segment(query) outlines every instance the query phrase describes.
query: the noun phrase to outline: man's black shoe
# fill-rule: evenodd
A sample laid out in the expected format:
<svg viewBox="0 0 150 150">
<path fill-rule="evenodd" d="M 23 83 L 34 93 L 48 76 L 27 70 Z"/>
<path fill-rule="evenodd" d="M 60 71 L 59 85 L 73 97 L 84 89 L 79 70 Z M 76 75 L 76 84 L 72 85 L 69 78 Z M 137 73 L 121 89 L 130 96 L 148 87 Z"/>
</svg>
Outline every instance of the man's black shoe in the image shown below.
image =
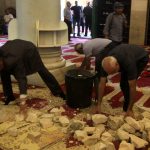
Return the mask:
<svg viewBox="0 0 150 150">
<path fill-rule="evenodd" d="M 9 97 L 7 97 L 4 102 L 6 103 L 3 105 L 8 105 L 10 102 L 15 100 L 15 97 L 13 96 Z"/>
<path fill-rule="evenodd" d="M 66 95 L 63 93 L 62 92 L 59 96 L 64 100 L 66 100 Z"/>
</svg>

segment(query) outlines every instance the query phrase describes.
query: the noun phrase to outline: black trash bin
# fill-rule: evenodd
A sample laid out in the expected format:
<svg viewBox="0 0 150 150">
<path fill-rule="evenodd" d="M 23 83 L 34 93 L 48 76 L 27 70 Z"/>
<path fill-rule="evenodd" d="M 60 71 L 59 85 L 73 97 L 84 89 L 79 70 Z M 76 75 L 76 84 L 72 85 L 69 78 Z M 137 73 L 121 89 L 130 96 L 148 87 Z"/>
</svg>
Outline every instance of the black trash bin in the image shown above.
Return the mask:
<svg viewBox="0 0 150 150">
<path fill-rule="evenodd" d="M 65 78 L 66 89 L 67 97 L 67 105 L 73 108 L 85 108 L 91 105 L 92 93 L 94 77 L 95 77 L 94 74 L 93 74 L 86 70 L 77 69 L 73 69 L 71 70 L 70 70 L 66 73 Z"/>
</svg>

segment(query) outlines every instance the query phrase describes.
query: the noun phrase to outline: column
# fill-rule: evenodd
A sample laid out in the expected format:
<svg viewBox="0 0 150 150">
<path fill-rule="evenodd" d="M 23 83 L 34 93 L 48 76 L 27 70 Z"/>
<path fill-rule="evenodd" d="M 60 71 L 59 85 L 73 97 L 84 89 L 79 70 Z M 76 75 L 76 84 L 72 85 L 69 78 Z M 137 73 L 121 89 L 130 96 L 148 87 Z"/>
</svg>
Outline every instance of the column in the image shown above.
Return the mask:
<svg viewBox="0 0 150 150">
<path fill-rule="evenodd" d="M 145 41 L 146 24 L 147 17 L 147 13 L 148 9 L 147 8 L 148 4 L 148 0 L 132 0 L 131 6 L 131 10 L 130 25 L 129 43 L 132 44 L 144 45 Z"/>
<path fill-rule="evenodd" d="M 44 63 L 47 68 L 52 72 L 53 72 L 56 77 L 58 77 L 61 75 L 57 75 L 62 68 L 66 70 L 66 62 L 61 56 L 61 46 L 67 44 L 68 42 L 67 32 L 68 32 L 66 24 L 62 21 L 61 20 L 61 13 L 60 0 L 16 0 L 16 4 L 17 20 L 11 21 L 9 28 L 9 35 L 10 39 L 18 38 L 21 39 L 30 41 L 37 45 L 39 52 Z M 60 71 L 63 72 L 63 74 L 60 80 L 64 79 L 64 75 L 64 71 Z M 17 27 L 16 32 L 14 26 L 16 25 Z M 16 36 L 12 36 L 12 34 L 14 35 Z M 15 30 L 16 34 L 14 32 Z"/>
</svg>

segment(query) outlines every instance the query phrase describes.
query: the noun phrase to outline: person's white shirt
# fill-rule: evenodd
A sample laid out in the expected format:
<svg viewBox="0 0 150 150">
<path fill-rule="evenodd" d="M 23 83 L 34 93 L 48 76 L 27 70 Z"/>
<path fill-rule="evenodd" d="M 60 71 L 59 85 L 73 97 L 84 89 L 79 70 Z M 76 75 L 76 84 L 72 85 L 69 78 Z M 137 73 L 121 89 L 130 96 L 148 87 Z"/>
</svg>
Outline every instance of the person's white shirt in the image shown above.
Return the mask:
<svg viewBox="0 0 150 150">
<path fill-rule="evenodd" d="M 83 46 L 83 52 L 85 55 L 85 57 L 91 57 L 96 55 L 104 48 L 110 43 L 113 42 L 111 40 L 103 38 L 97 38 L 90 40 L 84 43 Z"/>
</svg>

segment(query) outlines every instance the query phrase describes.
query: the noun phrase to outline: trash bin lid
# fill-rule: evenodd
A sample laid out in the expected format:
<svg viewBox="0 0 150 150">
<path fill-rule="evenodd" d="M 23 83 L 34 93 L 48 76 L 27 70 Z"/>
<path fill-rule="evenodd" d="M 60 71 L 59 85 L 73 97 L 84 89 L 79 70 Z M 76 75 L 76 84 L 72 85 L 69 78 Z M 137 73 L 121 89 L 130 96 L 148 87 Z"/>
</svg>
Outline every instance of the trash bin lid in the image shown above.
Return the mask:
<svg viewBox="0 0 150 150">
<path fill-rule="evenodd" d="M 86 79 L 95 77 L 95 74 L 94 74 L 87 70 L 77 69 L 72 69 L 68 71 L 67 70 L 66 77 L 68 77 L 78 79 Z"/>
</svg>

